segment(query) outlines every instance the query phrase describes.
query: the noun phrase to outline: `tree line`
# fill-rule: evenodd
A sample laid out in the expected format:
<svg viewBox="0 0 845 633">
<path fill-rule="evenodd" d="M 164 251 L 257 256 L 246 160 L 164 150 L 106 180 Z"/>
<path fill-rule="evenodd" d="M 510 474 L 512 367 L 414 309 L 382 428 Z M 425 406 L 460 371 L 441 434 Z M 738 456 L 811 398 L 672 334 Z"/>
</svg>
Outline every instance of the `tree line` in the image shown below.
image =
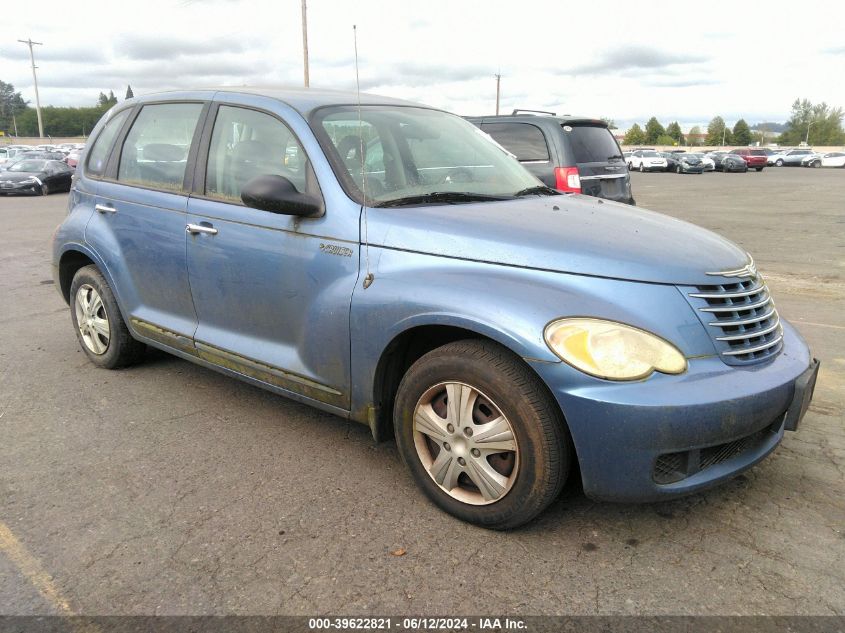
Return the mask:
<svg viewBox="0 0 845 633">
<path fill-rule="evenodd" d="M 105 112 L 119 102 L 112 90 L 108 93 L 100 92 L 95 104 L 90 107 L 66 107 L 44 106 L 41 109 L 44 134 L 49 137 L 66 137 L 87 136 Z M 39 133 L 36 109 L 23 99 L 20 92 L 16 92 L 12 84 L 0 81 L 0 128 L 7 136 L 36 137 Z M 127 86 L 126 98 L 134 97 L 131 87 Z"/>
<path fill-rule="evenodd" d="M 720 115 L 715 117 L 709 122 L 705 135 L 699 126 L 692 127 L 687 134 L 683 134 L 677 120 L 664 127 L 655 116 L 646 121 L 645 130 L 636 123 L 628 130 L 622 143 L 626 145 L 689 145 L 724 146 L 729 145 L 746 146 L 758 141 L 762 144 L 773 141 L 781 145 L 797 145 L 803 141 L 811 145 L 829 146 L 845 144 L 845 133 L 842 126 L 844 113 L 841 107 L 834 108 L 823 102 L 815 105 L 806 99 L 796 99 L 792 106 L 792 112 L 785 129 L 779 136 L 772 138 L 763 125 L 753 130 L 743 118 L 739 119 L 731 129 Z"/>
</svg>

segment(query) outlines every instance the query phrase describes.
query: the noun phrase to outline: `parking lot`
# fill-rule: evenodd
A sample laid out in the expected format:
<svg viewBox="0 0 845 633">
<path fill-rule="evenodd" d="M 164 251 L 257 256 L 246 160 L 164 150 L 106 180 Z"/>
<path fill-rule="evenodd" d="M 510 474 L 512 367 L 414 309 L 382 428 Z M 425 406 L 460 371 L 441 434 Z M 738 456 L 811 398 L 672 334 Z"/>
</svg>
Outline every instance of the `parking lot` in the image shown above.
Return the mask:
<svg viewBox="0 0 845 633">
<path fill-rule="evenodd" d="M 583 496 L 574 481 L 548 512 L 521 530 L 500 534 L 459 522 L 427 502 L 407 474 L 392 443 L 373 444 L 369 430 L 157 352 L 136 368 L 114 372 L 93 368 L 77 345 L 67 308 L 52 285 L 48 240 L 65 213 L 66 194 L 34 198 L 0 198 L 0 531 L 0 604 L 5 614 L 464 614 L 468 611 L 503 614 L 844 614 L 845 606 L 845 254 L 845 170 L 784 168 L 739 174 L 631 174 L 637 204 L 714 229 L 752 252 L 784 316 L 798 327 L 822 364 L 814 401 L 798 433 L 789 435 L 769 459 L 721 488 L 669 503 L 638 505 L 596 504 Z"/>
</svg>

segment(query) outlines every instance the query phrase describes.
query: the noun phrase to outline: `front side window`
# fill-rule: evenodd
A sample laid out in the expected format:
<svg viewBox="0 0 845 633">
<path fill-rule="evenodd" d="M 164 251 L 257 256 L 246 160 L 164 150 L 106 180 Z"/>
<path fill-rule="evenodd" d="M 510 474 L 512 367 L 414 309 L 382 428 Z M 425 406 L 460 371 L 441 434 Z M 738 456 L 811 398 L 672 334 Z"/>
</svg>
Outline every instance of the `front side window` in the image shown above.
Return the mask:
<svg viewBox="0 0 845 633">
<path fill-rule="evenodd" d="M 446 202 L 453 203 L 506 198 L 542 187 L 541 183 L 484 132 L 460 117 L 439 111 L 413 107 L 389 106 L 361 106 L 338 106 L 318 109 L 312 120 L 312 126 L 347 193 L 358 202 L 378 206 L 394 206 Z"/>
<path fill-rule="evenodd" d="M 549 152 L 545 138 L 541 130 L 535 125 L 519 123 L 487 123 L 482 125 L 482 130 L 489 134 L 501 145 L 516 156 L 520 162 L 549 161 Z"/>
<path fill-rule="evenodd" d="M 169 103 L 148 105 L 142 108 L 123 144 L 118 171 L 118 180 L 125 183 L 174 191 L 182 191 L 188 154 L 203 105 L 199 103 Z"/>
<path fill-rule="evenodd" d="M 125 109 L 114 116 L 108 121 L 96 140 L 89 153 L 87 164 L 87 171 L 88 175 L 96 177 L 101 177 L 104 173 L 112 144 L 114 140 L 132 109 Z"/>
<path fill-rule="evenodd" d="M 245 108 L 221 105 L 216 116 L 207 162 L 205 196 L 240 203 L 242 187 L 253 178 L 263 175 L 278 175 L 287 178 L 301 192 L 315 193 L 316 183 L 307 155 L 292 131 L 279 120 L 269 114 Z"/>
</svg>

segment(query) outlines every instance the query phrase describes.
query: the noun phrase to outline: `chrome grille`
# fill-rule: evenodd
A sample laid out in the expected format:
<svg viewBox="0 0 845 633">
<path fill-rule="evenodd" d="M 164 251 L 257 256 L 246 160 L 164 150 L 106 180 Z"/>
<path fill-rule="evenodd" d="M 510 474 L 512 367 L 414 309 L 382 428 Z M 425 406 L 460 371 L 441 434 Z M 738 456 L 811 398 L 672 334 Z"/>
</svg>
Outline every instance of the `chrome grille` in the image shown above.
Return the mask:
<svg viewBox="0 0 845 633">
<path fill-rule="evenodd" d="M 732 365 L 744 365 L 762 361 L 779 353 L 782 348 L 783 332 L 774 303 L 762 278 L 756 273 L 753 277 L 729 283 L 704 285 L 686 288 L 686 294 L 710 334 L 723 361 Z"/>
</svg>

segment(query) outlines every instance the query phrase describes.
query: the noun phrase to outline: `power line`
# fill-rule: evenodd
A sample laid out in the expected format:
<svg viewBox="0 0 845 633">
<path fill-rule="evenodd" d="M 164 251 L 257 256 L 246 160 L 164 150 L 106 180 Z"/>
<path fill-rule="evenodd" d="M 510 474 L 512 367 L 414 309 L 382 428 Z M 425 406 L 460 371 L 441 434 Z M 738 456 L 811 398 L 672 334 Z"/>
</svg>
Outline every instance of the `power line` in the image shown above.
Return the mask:
<svg viewBox="0 0 845 633">
<path fill-rule="evenodd" d="M 44 134 L 41 110 L 36 71 L 37 66 L 35 65 L 33 49 L 33 45 L 43 45 L 43 43 L 35 42 L 29 38 L 26 40 L 17 40 L 21 43 L 27 44 L 29 48 L 30 54 L 33 77 L 36 100 L 36 107 L 39 130 L 39 137 L 43 138 Z"/>
</svg>

